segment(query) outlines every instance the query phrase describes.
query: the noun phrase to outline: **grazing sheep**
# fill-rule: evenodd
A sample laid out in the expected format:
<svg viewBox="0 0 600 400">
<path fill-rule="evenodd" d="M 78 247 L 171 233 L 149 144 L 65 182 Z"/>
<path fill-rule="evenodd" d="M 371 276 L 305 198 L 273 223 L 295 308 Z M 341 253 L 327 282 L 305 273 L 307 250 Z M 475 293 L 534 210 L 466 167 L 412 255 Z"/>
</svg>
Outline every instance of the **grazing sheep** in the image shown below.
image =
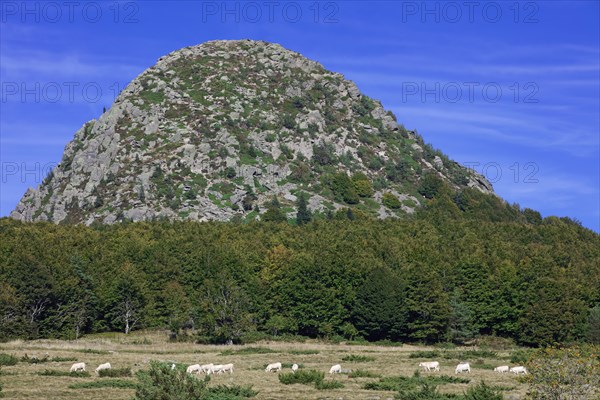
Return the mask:
<svg viewBox="0 0 600 400">
<path fill-rule="evenodd" d="M 337 373 L 341 373 L 341 365 L 337 364 L 331 367 L 329 373 L 332 374 Z"/>
<path fill-rule="evenodd" d="M 295 373 L 298 369 L 299 368 L 298 364 L 293 364 L 291 368 L 292 372 Z"/>
<path fill-rule="evenodd" d="M 499 366 L 495 368 L 494 367 L 494 372 L 502 373 L 506 373 L 509 372 L 509 366 Z"/>
<path fill-rule="evenodd" d="M 99 374 L 99 371 L 104 370 L 112 369 L 111 368 L 111 364 L 109 363 L 102 363 L 104 364 L 100 364 L 95 370 L 96 373 Z"/>
<path fill-rule="evenodd" d="M 455 370 L 455 374 L 466 372 L 470 373 L 471 371 L 469 363 L 459 363 L 456 368 Z"/>
<path fill-rule="evenodd" d="M 279 362 L 275 363 L 268 364 L 265 370 L 267 372 L 276 372 L 281 370 L 282 368 L 282 364 Z"/>
<path fill-rule="evenodd" d="M 421 362 L 419 365 L 419 367 L 421 367 L 426 371 L 428 372 L 432 370 L 437 371 L 439 371 L 439 362 L 435 361 L 431 362 Z"/>
<path fill-rule="evenodd" d="M 510 372 L 514 373 L 518 375 L 519 374 L 527 374 L 527 371 L 525 367 L 521 366 L 517 366 L 510 368 Z"/>
<path fill-rule="evenodd" d="M 186 372 L 190 374 L 195 373 L 197 373 L 201 372 L 201 368 L 199 364 L 195 364 L 187 367 Z"/>
<path fill-rule="evenodd" d="M 69 371 L 71 372 L 85 371 L 86 366 L 85 363 L 82 362 L 73 364 Z"/>
<path fill-rule="evenodd" d="M 230 374 L 233 373 L 233 369 L 234 365 L 230 363 L 231 364 L 226 364 L 222 366 L 221 371 L 222 372 L 229 372 Z"/>
<path fill-rule="evenodd" d="M 209 374 L 212 372 L 212 368 L 214 364 L 212 363 L 208 363 L 210 364 L 205 364 L 200 366 L 201 371 L 207 374 Z"/>
<path fill-rule="evenodd" d="M 222 373 L 223 371 L 223 365 L 213 365 L 210 370 L 210 373 L 214 374 L 218 373 Z"/>
</svg>

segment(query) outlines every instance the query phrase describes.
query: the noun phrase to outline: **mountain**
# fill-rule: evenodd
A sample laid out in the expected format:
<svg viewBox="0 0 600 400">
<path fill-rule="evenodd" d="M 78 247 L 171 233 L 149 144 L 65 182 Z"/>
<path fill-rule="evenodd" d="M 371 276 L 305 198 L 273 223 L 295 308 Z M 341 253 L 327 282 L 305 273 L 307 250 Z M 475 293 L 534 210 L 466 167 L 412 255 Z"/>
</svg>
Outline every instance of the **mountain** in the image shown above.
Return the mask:
<svg viewBox="0 0 600 400">
<path fill-rule="evenodd" d="M 105 113 L 84 125 L 66 147 L 61 162 L 36 189 L 29 189 L 11 214 L 12 218 L 27 221 L 52 221 L 56 223 L 112 223 L 123 220 L 250 220 L 259 218 L 276 199 L 288 217 L 295 217 L 298 196 L 302 195 L 312 213 L 325 214 L 347 208 L 379 218 L 398 217 L 412 213 L 423 204 L 431 181 L 443 182 L 452 190 L 475 188 L 484 193 L 493 193 L 491 185 L 485 178 L 451 160 L 424 142 L 416 132 L 407 130 L 379 102 L 361 93 L 354 83 L 299 54 L 272 43 L 240 39 L 236 41 L 215 41 L 181 49 L 161 58 L 129 84 Z"/>
</svg>

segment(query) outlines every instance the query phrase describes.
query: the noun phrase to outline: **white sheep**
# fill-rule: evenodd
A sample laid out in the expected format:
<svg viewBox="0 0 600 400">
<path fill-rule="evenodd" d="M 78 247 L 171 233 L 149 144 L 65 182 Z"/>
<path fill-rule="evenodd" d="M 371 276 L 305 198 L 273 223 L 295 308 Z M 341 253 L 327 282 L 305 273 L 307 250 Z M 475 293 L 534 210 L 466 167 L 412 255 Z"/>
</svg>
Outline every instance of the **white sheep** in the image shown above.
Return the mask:
<svg viewBox="0 0 600 400">
<path fill-rule="evenodd" d="M 278 362 L 274 363 L 268 364 L 265 370 L 267 372 L 276 372 L 281 370 L 282 369 L 282 365 L 281 362 Z"/>
<path fill-rule="evenodd" d="M 73 364 L 69 371 L 71 372 L 85 371 L 86 366 L 85 363 L 82 362 Z"/>
<path fill-rule="evenodd" d="M 332 374 L 337 373 L 341 373 L 341 365 L 337 364 L 331 367 L 329 373 Z"/>
<path fill-rule="evenodd" d="M 95 370 L 95 372 L 99 374 L 99 371 L 103 370 L 107 370 L 111 369 L 111 364 L 107 362 L 107 363 L 100 364 Z"/>
</svg>

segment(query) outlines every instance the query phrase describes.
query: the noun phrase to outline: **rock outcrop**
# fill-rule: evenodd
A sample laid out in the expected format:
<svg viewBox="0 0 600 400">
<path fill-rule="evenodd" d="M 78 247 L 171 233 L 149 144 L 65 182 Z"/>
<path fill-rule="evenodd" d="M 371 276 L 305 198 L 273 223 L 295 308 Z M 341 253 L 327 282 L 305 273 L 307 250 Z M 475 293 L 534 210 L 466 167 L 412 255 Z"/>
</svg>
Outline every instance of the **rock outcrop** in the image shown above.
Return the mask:
<svg viewBox="0 0 600 400">
<path fill-rule="evenodd" d="M 483 177 L 459 165 L 424 143 L 420 136 L 397 123 L 396 117 L 378 102 L 362 94 L 354 83 L 335 73 L 326 70 L 318 63 L 271 43 L 243 40 L 239 41 L 216 41 L 182 49 L 160 58 L 157 63 L 132 81 L 103 115 L 85 124 L 66 147 L 61 162 L 37 189 L 29 189 L 11 214 L 13 218 L 28 221 L 52 221 L 56 223 L 112 223 L 124 220 L 207 220 L 256 219 L 265 209 L 265 204 L 277 196 L 285 212 L 292 216 L 299 193 L 305 193 L 309 210 L 325 213 L 344 207 L 352 207 L 382 219 L 413 212 L 423 201 L 417 190 L 424 173 L 434 173 L 454 188 L 474 187 L 486 193 L 493 192 L 490 183 Z"/>
</svg>

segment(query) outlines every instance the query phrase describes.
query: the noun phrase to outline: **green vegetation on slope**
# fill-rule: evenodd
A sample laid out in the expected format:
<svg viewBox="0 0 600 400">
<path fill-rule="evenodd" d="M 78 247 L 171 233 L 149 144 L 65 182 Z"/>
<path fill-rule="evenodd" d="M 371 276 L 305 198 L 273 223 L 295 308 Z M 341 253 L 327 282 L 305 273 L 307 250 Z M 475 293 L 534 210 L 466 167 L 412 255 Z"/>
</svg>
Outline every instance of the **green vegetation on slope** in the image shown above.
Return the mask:
<svg viewBox="0 0 600 400">
<path fill-rule="evenodd" d="M 599 236 L 566 219 L 547 218 L 537 224 L 493 222 L 493 218 L 473 220 L 434 204 L 425 212 L 405 221 L 342 220 L 314 221 L 297 227 L 279 223 L 222 224 L 152 222 L 89 227 L 23 223 L 8 219 L 0 220 L 0 314 L 7 321 L 0 325 L 0 339 L 54 337 L 73 338 L 90 332 L 127 331 L 144 327 L 168 327 L 175 338 L 189 328 L 195 328 L 195 339 L 207 342 L 241 342 L 250 335 L 301 335 L 313 337 L 426 342 L 464 341 L 476 336 L 492 334 L 512 338 L 525 345 L 540 345 L 586 339 L 597 342 L 598 320 L 594 315 L 600 297 Z"/>
</svg>

